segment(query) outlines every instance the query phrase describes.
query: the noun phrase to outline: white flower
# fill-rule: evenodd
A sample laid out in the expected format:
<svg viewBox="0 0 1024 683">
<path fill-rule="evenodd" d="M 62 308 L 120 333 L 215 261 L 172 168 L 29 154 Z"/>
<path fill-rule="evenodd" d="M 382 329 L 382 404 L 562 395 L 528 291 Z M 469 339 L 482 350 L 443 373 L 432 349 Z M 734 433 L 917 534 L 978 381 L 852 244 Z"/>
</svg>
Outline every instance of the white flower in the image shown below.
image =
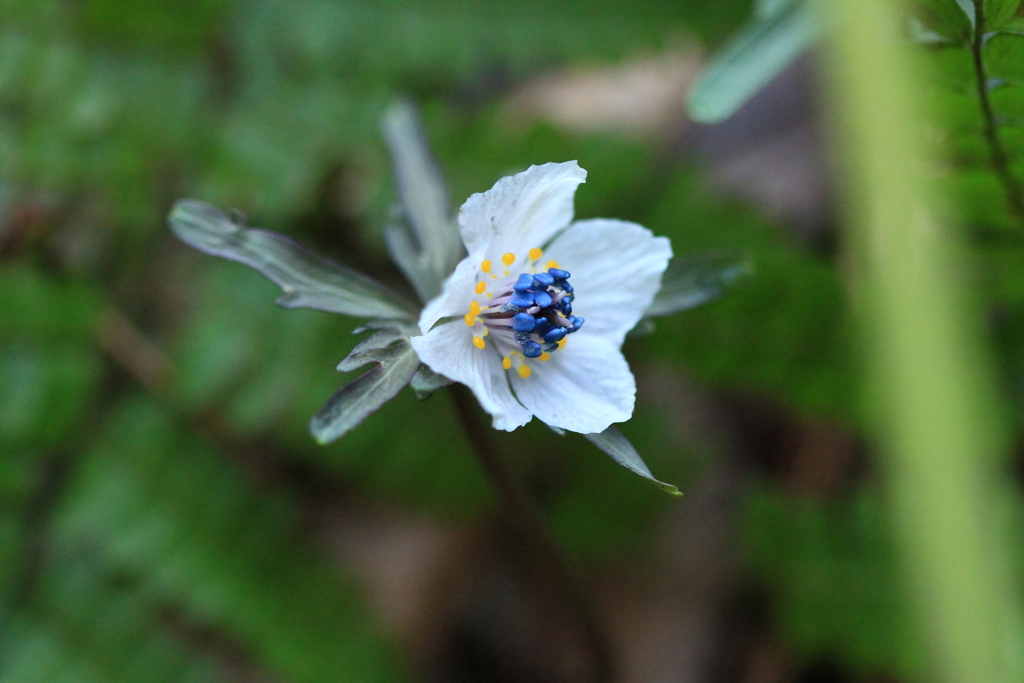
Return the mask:
<svg viewBox="0 0 1024 683">
<path fill-rule="evenodd" d="M 574 161 L 533 166 L 523 173 L 501 179 L 489 191 L 471 196 L 459 211 L 460 232 L 469 255 L 456 268 L 440 295 L 425 307 L 418 322 L 422 335 L 411 338 L 420 359 L 436 372 L 468 386 L 493 419 L 494 428 L 512 431 L 535 417 L 554 427 L 586 434 L 598 433 L 631 417 L 635 399 L 635 380 L 620 350 L 626 333 L 636 325 L 660 288 L 661 277 L 672 254 L 669 241 L 636 224 L 612 219 L 573 220 L 573 200 L 577 186 L 586 180 L 586 172 Z"/>
</svg>

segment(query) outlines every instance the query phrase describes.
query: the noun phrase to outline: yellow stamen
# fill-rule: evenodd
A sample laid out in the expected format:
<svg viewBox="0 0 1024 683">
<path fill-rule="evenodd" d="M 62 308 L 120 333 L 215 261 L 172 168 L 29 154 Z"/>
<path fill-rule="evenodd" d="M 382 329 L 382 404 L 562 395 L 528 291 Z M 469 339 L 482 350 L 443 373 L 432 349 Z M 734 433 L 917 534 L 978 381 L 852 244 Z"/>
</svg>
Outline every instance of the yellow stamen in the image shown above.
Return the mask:
<svg viewBox="0 0 1024 683">
<path fill-rule="evenodd" d="M 486 284 L 485 281 L 479 281 L 476 285 L 475 289 L 475 293 L 478 295 L 483 293 L 486 288 Z"/>
<path fill-rule="evenodd" d="M 529 250 L 529 257 L 531 261 L 536 261 L 540 259 L 543 253 L 540 248 L 533 248 Z"/>
<path fill-rule="evenodd" d="M 485 273 L 490 273 L 492 266 L 491 260 L 484 260 L 481 264 L 481 271 Z"/>
<path fill-rule="evenodd" d="M 564 338 L 558 342 L 558 345 L 559 349 L 563 348 L 567 343 L 568 339 Z"/>
<path fill-rule="evenodd" d="M 553 260 L 549 260 L 546 264 L 545 268 L 558 268 L 560 267 L 557 261 Z"/>
<path fill-rule="evenodd" d="M 488 328 L 486 327 L 483 328 L 482 336 L 484 337 L 488 336 L 489 332 Z"/>
<path fill-rule="evenodd" d="M 502 361 L 502 365 L 503 369 L 507 370 L 511 368 L 512 364 L 512 362 L 510 357 L 505 357 Z"/>
<path fill-rule="evenodd" d="M 464 316 L 465 324 L 471 327 L 475 324 L 475 315 L 472 313 L 468 313 Z"/>
<path fill-rule="evenodd" d="M 479 315 L 481 308 L 479 302 L 474 300 L 470 304 L 469 312 L 474 316 Z"/>
<path fill-rule="evenodd" d="M 490 292 L 485 292 L 485 296 L 489 299 L 493 299 L 494 298 Z"/>
<path fill-rule="evenodd" d="M 507 266 L 511 266 L 516 260 L 516 256 L 512 253 L 505 253 L 502 257 L 502 262 Z"/>
<path fill-rule="evenodd" d="M 482 337 L 474 336 L 473 341 L 474 346 L 479 349 L 484 349 L 486 345 L 485 341 Z"/>
<path fill-rule="evenodd" d="M 532 372 L 531 368 L 525 364 L 516 369 L 520 377 L 525 379 L 531 376 Z"/>
<path fill-rule="evenodd" d="M 550 354 L 547 352 L 543 352 L 539 357 L 540 362 L 541 361 L 548 361 L 550 358 Z"/>
</svg>

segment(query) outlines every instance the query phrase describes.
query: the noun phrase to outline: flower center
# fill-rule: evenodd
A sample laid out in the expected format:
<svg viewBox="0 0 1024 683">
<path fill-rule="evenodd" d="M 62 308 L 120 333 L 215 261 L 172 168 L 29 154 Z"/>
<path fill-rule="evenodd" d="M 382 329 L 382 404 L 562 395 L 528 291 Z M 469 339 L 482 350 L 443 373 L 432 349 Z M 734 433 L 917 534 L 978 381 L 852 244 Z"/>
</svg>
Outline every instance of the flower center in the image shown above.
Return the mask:
<svg viewBox="0 0 1024 683">
<path fill-rule="evenodd" d="M 483 278 L 477 282 L 475 290 L 476 297 L 471 302 L 464 322 L 473 329 L 475 347 L 482 350 L 486 347 L 485 337 L 490 337 L 503 356 L 502 365 L 506 370 L 515 368 L 521 377 L 529 377 L 533 370 L 526 363 L 527 359 L 549 360 L 551 354 L 564 346 L 569 335 L 579 330 L 584 322 L 583 318 L 572 315 L 572 305 L 575 297 L 568 272 L 559 268 L 557 262 L 549 261 L 545 269 L 538 272 L 537 263 L 541 256 L 541 249 L 531 249 L 525 266 L 528 271 L 512 277 L 506 269 L 502 278 L 490 273 L 493 267 L 490 261 L 481 262 Z M 518 259 L 510 253 L 503 256 L 502 263 L 511 268 Z"/>
</svg>

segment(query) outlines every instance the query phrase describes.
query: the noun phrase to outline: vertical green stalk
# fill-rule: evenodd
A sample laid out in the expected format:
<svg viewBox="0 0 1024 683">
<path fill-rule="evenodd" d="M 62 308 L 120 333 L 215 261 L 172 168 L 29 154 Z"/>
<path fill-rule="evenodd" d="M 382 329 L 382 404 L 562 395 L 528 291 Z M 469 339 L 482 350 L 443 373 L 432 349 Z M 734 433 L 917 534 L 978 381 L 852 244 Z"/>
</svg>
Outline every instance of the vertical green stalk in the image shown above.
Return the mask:
<svg viewBox="0 0 1024 683">
<path fill-rule="evenodd" d="M 820 6 L 829 9 L 831 26 L 829 92 L 839 128 L 846 174 L 843 190 L 865 328 L 867 366 L 872 383 L 872 406 L 878 419 L 880 443 L 902 557 L 929 643 L 934 678 L 952 683 L 997 683 L 1011 679 L 1007 652 L 1012 645 L 1008 625 L 1015 622 L 1016 597 L 1003 554 L 1007 540 L 996 518 L 997 501 L 1007 501 L 1006 485 L 999 473 L 1001 444 L 995 426 L 993 392 L 982 350 L 980 313 L 963 294 L 968 285 L 955 258 L 963 248 L 952 233 L 935 219 L 936 206 L 925 176 L 926 159 L 921 109 L 914 90 L 919 79 L 901 36 L 895 3 L 879 0 L 833 0 Z"/>
</svg>

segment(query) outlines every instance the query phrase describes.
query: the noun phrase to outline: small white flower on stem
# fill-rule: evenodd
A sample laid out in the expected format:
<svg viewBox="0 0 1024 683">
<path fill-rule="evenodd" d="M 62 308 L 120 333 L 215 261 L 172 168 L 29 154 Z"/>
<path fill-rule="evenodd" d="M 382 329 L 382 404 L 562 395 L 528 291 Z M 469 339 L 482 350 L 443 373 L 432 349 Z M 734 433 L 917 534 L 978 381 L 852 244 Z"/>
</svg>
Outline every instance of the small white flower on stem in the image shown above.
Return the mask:
<svg viewBox="0 0 1024 683">
<path fill-rule="evenodd" d="M 523 173 L 501 179 L 489 191 L 471 196 L 459 211 L 460 234 L 469 254 L 457 267 L 439 296 L 425 307 L 418 322 L 422 335 L 410 340 L 418 355 L 432 370 L 469 387 L 492 418 L 494 428 L 511 431 L 529 422 L 533 416 L 554 427 L 585 434 L 597 433 L 632 416 L 635 399 L 635 380 L 620 350 L 626 333 L 636 325 L 660 288 L 661 277 L 672 255 L 669 241 L 636 224 L 612 219 L 572 220 L 575 189 L 586 180 L 586 172 L 574 161 L 533 166 Z"/>
</svg>

